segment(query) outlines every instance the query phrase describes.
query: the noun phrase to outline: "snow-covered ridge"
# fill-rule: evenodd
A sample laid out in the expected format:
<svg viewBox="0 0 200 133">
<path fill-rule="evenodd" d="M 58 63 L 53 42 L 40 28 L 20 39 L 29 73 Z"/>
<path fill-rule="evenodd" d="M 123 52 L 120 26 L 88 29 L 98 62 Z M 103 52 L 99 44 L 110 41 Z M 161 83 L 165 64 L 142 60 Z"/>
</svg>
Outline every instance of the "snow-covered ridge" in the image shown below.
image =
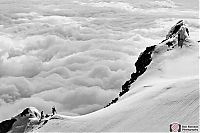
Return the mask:
<svg viewBox="0 0 200 133">
<path fill-rule="evenodd" d="M 183 21 L 184 20 L 181 20 L 175 24 L 170 30 L 166 36 L 166 39 L 162 40 L 160 44 L 156 45 L 154 45 L 147 47 L 146 48 L 140 55 L 138 58 L 138 59 L 135 64 L 136 72 L 133 72 L 131 75 L 130 79 L 125 82 L 122 86 L 122 90 L 119 94 L 119 97 L 117 97 L 110 102 L 106 107 L 107 107 L 114 103 L 118 101 L 120 97 L 124 95 L 125 93 L 129 91 L 129 89 L 131 86 L 137 79 L 139 77 L 147 70 L 148 65 L 150 65 L 152 61 L 152 57 L 155 55 L 160 56 L 163 54 L 168 53 L 170 53 L 170 50 L 172 50 L 177 47 L 178 43 L 178 35 L 182 27 L 186 26 L 185 25 Z M 185 32 L 189 35 L 189 32 L 187 27 Z M 185 45 L 187 46 L 186 43 Z M 189 41 L 188 39 L 187 41 Z"/>
<path fill-rule="evenodd" d="M 183 25 L 185 24 L 180 21 L 170 30 L 165 39 L 160 44 L 147 47 L 140 55 L 135 64 L 136 72 L 131 73 L 131 78 L 122 85 L 122 90 L 117 98 L 112 101 L 109 107 L 103 109 L 83 116 L 63 116 L 58 114 L 42 122 L 42 124 L 36 123 L 32 126 L 33 130 L 29 128 L 25 128 L 19 131 L 50 132 L 93 132 L 97 131 L 106 132 L 110 131 L 115 132 L 119 131 L 144 132 L 150 131 L 169 132 L 169 124 L 173 122 L 178 122 L 187 125 L 197 125 L 198 123 L 199 102 L 198 83 L 198 45 L 188 38 L 181 49 L 179 46 L 177 41 L 178 37 L 178 33 Z M 13 119 L 0 123 L 0 133 L 2 129 L 2 123 L 8 123 L 8 128 L 4 128 L 4 131 L 14 132 L 16 120 L 12 118 Z M 35 113 L 39 111 L 31 111 Z"/>
<path fill-rule="evenodd" d="M 174 122 L 178 122 L 182 125 L 199 125 L 199 88 L 198 84 L 199 80 L 198 73 L 198 44 L 189 39 L 187 40 L 182 48 L 178 47 L 176 42 L 177 38 L 173 37 L 168 39 L 160 44 L 147 50 L 151 58 L 151 63 L 146 62 L 146 66 L 139 68 L 141 75 L 131 84 L 128 92 L 121 96 L 117 102 L 108 107 L 86 115 L 71 117 L 59 115 L 58 119 L 51 120 L 45 125 L 39 129 L 33 132 L 169 132 L 169 125 Z M 174 41 L 175 47 L 168 47 L 169 44 Z M 141 54 L 140 59 L 141 59 L 143 54 Z"/>
<path fill-rule="evenodd" d="M 32 126 L 29 125 L 34 125 L 38 123 L 40 119 L 41 115 L 40 117 L 40 112 L 34 107 L 28 107 L 25 109 L 19 114 L 13 117 L 9 120 L 6 120 L 0 123 L 0 133 L 5 133 L 9 131 L 14 132 L 23 132 L 31 130 Z"/>
</svg>

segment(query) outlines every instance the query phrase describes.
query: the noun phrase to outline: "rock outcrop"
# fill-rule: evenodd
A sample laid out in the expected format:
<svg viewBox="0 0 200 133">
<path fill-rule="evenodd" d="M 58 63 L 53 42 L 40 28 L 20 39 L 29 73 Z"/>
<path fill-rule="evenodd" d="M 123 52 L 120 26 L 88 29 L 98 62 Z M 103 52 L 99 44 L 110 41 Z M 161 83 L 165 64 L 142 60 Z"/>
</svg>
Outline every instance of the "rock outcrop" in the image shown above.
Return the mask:
<svg viewBox="0 0 200 133">
<path fill-rule="evenodd" d="M 107 105 L 104 107 L 107 107 L 114 103 L 116 103 L 119 99 L 119 98 L 129 91 L 129 89 L 134 82 L 146 71 L 149 64 L 151 63 L 152 59 L 152 53 L 157 51 L 154 50 L 156 49 L 154 48 L 159 47 L 163 45 L 167 45 L 169 48 L 169 50 L 172 50 L 173 47 L 177 45 L 179 32 L 183 25 L 184 27 L 185 25 L 183 21 L 184 20 L 180 20 L 172 27 L 166 36 L 166 38 L 158 45 L 154 45 L 147 47 L 146 48 L 139 56 L 135 64 L 136 72 L 133 72 L 131 75 L 130 79 L 125 82 L 122 86 L 122 89 L 120 93 L 119 92 L 119 96 L 114 99 Z M 189 35 L 189 31 L 188 28 L 186 28 L 188 30 L 186 31 Z M 175 41 L 173 40 L 177 40 L 177 41 Z"/>
<path fill-rule="evenodd" d="M 40 117 L 40 112 L 34 107 L 29 107 L 25 109 L 19 114 L 9 120 L 6 120 L 0 123 L 0 133 L 4 133 L 9 132 L 9 131 L 14 133 L 19 132 L 19 133 L 24 132 L 28 130 L 28 124 L 33 123 L 34 123 L 34 124 L 39 122 L 41 115 Z"/>
<path fill-rule="evenodd" d="M 11 130 L 12 127 L 14 123 L 15 122 L 18 120 L 14 119 L 9 119 L 11 120 L 6 120 L 0 123 L 0 133 L 5 133 Z"/>
</svg>

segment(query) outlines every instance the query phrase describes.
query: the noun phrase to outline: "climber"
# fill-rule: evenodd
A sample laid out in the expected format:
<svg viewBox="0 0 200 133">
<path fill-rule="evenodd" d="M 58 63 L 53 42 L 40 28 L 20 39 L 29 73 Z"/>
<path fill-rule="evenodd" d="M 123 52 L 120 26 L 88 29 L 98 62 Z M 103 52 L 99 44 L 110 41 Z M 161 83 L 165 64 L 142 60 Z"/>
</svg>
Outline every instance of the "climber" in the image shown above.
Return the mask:
<svg viewBox="0 0 200 133">
<path fill-rule="evenodd" d="M 184 42 L 189 36 L 189 30 L 188 29 L 184 24 L 180 29 L 178 33 L 178 46 L 180 46 L 182 48 Z"/>
<path fill-rule="evenodd" d="M 55 115 L 53 114 L 57 113 L 54 105 L 52 108 L 52 114 Z"/>
<path fill-rule="evenodd" d="M 41 113 L 40 122 L 43 118 L 44 120 L 44 112 L 42 110 Z"/>
</svg>

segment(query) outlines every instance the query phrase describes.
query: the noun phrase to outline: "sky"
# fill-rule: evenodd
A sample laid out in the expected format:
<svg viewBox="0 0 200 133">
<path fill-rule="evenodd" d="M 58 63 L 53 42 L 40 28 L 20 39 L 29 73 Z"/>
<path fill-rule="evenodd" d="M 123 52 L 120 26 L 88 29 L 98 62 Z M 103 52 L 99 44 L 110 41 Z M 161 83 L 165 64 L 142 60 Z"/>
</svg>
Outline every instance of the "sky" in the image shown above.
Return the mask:
<svg viewBox="0 0 200 133">
<path fill-rule="evenodd" d="M 55 105 L 58 112 L 62 112 L 70 115 L 80 115 L 89 113 L 102 108 L 110 102 L 120 92 L 122 84 L 129 79 L 131 73 L 135 71 L 134 64 L 138 56 L 147 46 L 156 44 L 162 41 L 170 28 L 179 20 L 183 18 L 190 31 L 190 36 L 195 41 L 199 40 L 198 30 L 200 26 L 198 22 L 199 18 L 198 14 L 199 8 L 198 0 L 167 0 L 102 0 L 5 0 L 1 0 L 0 3 L 0 120 L 7 119 L 18 113 L 28 106 L 33 106 L 47 113 L 51 113 L 51 107 Z"/>
</svg>

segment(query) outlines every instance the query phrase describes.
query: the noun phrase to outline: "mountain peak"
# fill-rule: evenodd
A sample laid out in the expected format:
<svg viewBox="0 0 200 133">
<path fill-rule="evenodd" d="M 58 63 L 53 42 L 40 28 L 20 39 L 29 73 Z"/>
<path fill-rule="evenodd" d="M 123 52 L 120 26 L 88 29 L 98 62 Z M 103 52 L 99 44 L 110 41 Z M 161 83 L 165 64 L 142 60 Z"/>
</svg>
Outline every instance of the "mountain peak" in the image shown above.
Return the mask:
<svg viewBox="0 0 200 133">
<path fill-rule="evenodd" d="M 28 107 L 26 108 L 19 114 L 13 117 L 9 120 L 6 120 L 0 123 L 0 133 L 5 133 L 9 131 L 14 132 L 23 132 L 31 130 L 32 126 L 28 126 L 31 125 L 33 125 L 39 122 L 40 118 L 41 118 L 40 113 L 35 107 Z"/>
<path fill-rule="evenodd" d="M 109 103 L 106 107 L 110 106 L 112 104 L 117 102 L 121 96 L 122 96 L 129 91 L 129 89 L 134 82 L 146 71 L 148 67 L 151 63 L 153 59 L 151 58 L 154 56 L 160 54 L 160 55 L 166 52 L 173 50 L 177 48 L 181 48 L 185 46 L 188 47 L 192 45 L 193 45 L 192 39 L 191 41 L 189 38 L 189 31 L 186 25 L 183 20 L 179 20 L 174 26 L 173 25 L 167 34 L 165 39 L 159 43 L 159 44 L 146 47 L 146 48 L 139 56 L 136 62 L 135 63 L 136 72 L 133 72 L 131 75 L 130 79 L 125 82 L 122 86 L 122 91 L 120 92 L 118 97 L 117 97 Z"/>
<path fill-rule="evenodd" d="M 135 123 L 138 129 L 134 129 L 136 131 L 144 131 L 145 129 L 149 129 L 149 124 L 144 125 L 145 128 L 140 129 L 141 125 L 140 120 L 143 123 L 155 122 L 149 113 L 152 114 L 160 108 L 170 111 L 168 105 L 171 106 L 168 102 L 168 95 L 178 101 L 187 93 L 191 93 L 191 96 L 187 102 L 192 100 L 197 101 L 195 92 L 196 86 L 192 87 L 192 89 L 188 89 L 184 86 L 181 88 L 183 81 L 190 85 L 196 83 L 196 79 L 194 76 L 198 70 L 195 66 L 188 67 L 188 64 L 194 64 L 198 62 L 198 58 L 194 58 L 192 57 L 198 53 L 198 47 L 189 37 L 189 30 L 182 20 L 181 20 L 172 27 L 162 42 L 156 45 L 148 46 L 139 56 L 135 63 L 136 71 L 132 73 L 130 79 L 125 82 L 122 86 L 122 90 L 119 94 L 119 96 L 112 100 L 106 107 L 110 106 L 111 104 L 116 103 L 114 106 L 89 114 L 82 116 L 73 116 L 75 117 L 57 115 L 45 117 L 41 122 L 41 116 L 39 111 L 33 107 L 29 107 L 25 109 L 19 114 L 9 120 L 6 120 L 0 123 L 0 133 L 11 132 L 27 132 L 36 130 L 41 131 L 57 131 L 109 131 L 109 129 L 118 129 L 120 124 L 124 127 L 128 127 L 126 131 L 133 130 L 133 124 L 129 127 L 130 123 Z M 151 125 L 152 129 L 158 129 L 165 128 L 166 124 L 173 121 L 161 121 L 165 124 L 157 124 Z M 99 123 L 103 123 L 106 118 L 112 119 L 105 124 L 99 125 Z M 158 118 L 165 116 L 166 118 L 169 114 L 165 113 L 162 115 L 158 114 Z M 181 102 L 177 102 L 175 109 L 182 106 Z M 176 118 L 180 120 L 185 120 L 186 117 L 177 116 Z M 136 105 L 137 101 L 141 102 L 142 109 Z M 129 121 L 118 123 L 122 118 Z M 180 96 L 176 98 L 174 94 L 179 92 Z M 59 119 L 59 121 L 55 123 L 52 119 Z M 185 89 L 183 94 L 180 94 L 182 88 Z M 195 109 L 196 107 L 196 103 L 190 108 Z M 156 84 L 154 81 L 158 79 L 160 83 Z M 151 112 L 144 112 L 145 109 L 149 109 Z M 161 99 L 163 103 L 161 103 L 156 99 Z M 117 124 L 117 126 L 113 127 L 112 124 Z M 144 93 L 138 93 L 138 91 L 142 91 Z M 196 117 L 196 111 L 193 116 Z M 57 128 L 58 125 L 63 128 Z M 173 87 L 173 95 L 171 91 Z M 130 100 L 122 100 L 126 98 Z M 186 114 L 190 113 L 190 109 L 187 113 Z M 145 120 L 147 116 L 149 119 Z M 120 100 L 121 102 L 115 103 Z M 94 122 L 95 119 L 98 122 Z"/>
</svg>

